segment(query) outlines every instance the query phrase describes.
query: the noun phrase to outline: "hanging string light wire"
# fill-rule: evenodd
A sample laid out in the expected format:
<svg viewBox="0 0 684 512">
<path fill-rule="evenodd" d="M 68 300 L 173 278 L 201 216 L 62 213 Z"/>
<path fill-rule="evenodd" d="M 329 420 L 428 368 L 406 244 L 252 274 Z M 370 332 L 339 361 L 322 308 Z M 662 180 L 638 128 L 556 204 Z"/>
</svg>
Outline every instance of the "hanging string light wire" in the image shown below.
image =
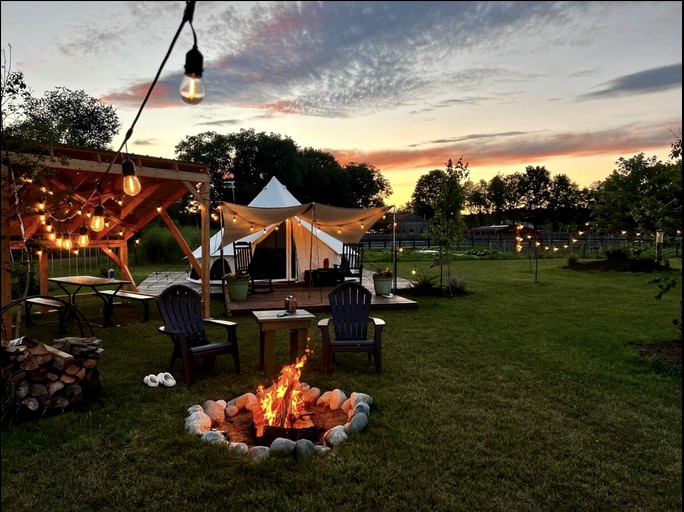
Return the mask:
<svg viewBox="0 0 684 512">
<path fill-rule="evenodd" d="M 105 171 L 96 184 L 95 189 L 84 203 L 84 208 L 100 189 L 101 184 L 106 177 L 115 161 L 121 154 L 122 150 L 132 135 L 135 126 L 142 113 L 151 94 L 173 49 L 178 38 L 186 22 L 190 24 L 193 33 L 195 46 L 194 47 L 196 50 L 196 36 L 192 22 L 194 14 L 195 1 L 186 1 L 186 5 L 182 21 L 176 33 L 153 81 L 140 107 L 138 112 L 126 134 L 124 140 L 119 148 L 117 152 Z"/>
</svg>

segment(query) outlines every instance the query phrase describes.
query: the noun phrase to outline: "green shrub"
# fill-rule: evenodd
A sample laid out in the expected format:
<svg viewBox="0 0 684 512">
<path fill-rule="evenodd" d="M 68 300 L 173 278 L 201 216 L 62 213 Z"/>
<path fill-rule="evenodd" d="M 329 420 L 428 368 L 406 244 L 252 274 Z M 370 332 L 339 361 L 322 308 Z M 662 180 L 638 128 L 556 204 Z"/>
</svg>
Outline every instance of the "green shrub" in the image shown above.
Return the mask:
<svg viewBox="0 0 684 512">
<path fill-rule="evenodd" d="M 415 295 L 421 296 L 425 296 L 434 295 L 437 289 L 437 281 L 436 277 L 421 272 L 417 279 L 411 283 L 410 288 Z"/>
<path fill-rule="evenodd" d="M 448 289 L 450 289 L 452 294 L 459 294 L 463 295 L 468 293 L 466 289 L 470 282 L 463 276 L 454 275 L 449 278 L 447 283 Z"/>
<path fill-rule="evenodd" d="M 578 264 L 578 258 L 575 254 L 571 254 L 568 258 L 567 262 L 568 266 L 573 266 Z"/>
<path fill-rule="evenodd" d="M 629 259 L 629 251 L 624 248 L 610 248 L 605 250 L 605 256 L 607 260 L 612 261 L 625 261 Z"/>
</svg>

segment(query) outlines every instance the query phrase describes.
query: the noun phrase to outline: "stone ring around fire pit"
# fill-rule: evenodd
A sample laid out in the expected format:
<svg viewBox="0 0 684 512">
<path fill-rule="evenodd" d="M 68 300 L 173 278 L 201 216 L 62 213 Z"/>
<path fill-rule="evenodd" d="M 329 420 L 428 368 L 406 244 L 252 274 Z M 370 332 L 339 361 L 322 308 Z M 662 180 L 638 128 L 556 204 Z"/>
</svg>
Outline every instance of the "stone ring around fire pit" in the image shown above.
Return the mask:
<svg viewBox="0 0 684 512">
<path fill-rule="evenodd" d="M 319 454 L 329 453 L 331 449 L 347 440 L 350 433 L 365 431 L 373 399 L 368 394 L 353 392 L 348 398 L 340 388 L 322 393 L 319 389 L 299 382 L 292 401 L 297 400 L 298 410 L 297 417 L 280 426 L 265 425 L 263 411 L 264 398 L 271 388 L 254 393 L 246 393 L 227 402 L 223 400 L 206 400 L 203 405 L 193 405 L 186 411 L 185 432 L 200 435 L 203 441 L 213 444 L 224 444 L 230 449 L 250 456 L 255 462 L 271 456 L 291 456 L 297 458 L 304 458 Z"/>
</svg>

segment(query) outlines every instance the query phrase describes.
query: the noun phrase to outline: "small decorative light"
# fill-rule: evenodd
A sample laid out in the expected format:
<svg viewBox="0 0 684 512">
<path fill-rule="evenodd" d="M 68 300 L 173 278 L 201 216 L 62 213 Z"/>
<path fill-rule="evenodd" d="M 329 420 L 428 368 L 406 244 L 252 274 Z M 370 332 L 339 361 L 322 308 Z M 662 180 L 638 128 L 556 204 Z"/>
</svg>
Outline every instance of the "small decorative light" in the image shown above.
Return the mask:
<svg viewBox="0 0 684 512">
<path fill-rule="evenodd" d="M 203 68 L 203 56 L 195 44 L 191 50 L 186 54 L 185 69 L 185 75 L 181 83 L 179 91 L 183 101 L 190 104 L 197 104 L 201 103 L 205 95 L 204 85 L 202 80 Z"/>
<path fill-rule="evenodd" d="M 237 221 L 236 217 L 237 216 L 233 215 L 232 220 L 233 223 L 236 223 Z"/>
<path fill-rule="evenodd" d="M 49 219 L 46 223 L 46 230 L 49 234 L 50 233 L 54 230 L 53 229 L 52 223 Z"/>
<path fill-rule="evenodd" d="M 70 233 L 65 233 L 65 235 L 63 245 L 64 249 L 69 250 L 71 250 L 73 246 L 73 243 L 71 239 Z"/>
<path fill-rule="evenodd" d="M 77 242 L 78 246 L 86 248 L 89 244 L 89 234 L 88 229 L 85 224 L 79 229 L 79 235 L 77 239 Z"/>
<path fill-rule="evenodd" d="M 162 211 L 162 207 L 160 206 L 159 205 L 156 209 L 158 213 L 161 213 Z"/>
<path fill-rule="evenodd" d="M 127 156 L 121 162 L 123 179 L 123 192 L 130 196 L 136 196 L 141 190 L 141 185 L 139 180 L 135 173 L 135 163 Z"/>
<path fill-rule="evenodd" d="M 56 239 L 56 245 L 58 248 L 62 248 L 64 242 L 62 233 L 61 232 L 57 234 Z"/>
<path fill-rule="evenodd" d="M 48 239 L 51 241 L 56 241 L 57 236 L 57 232 L 55 231 L 51 231 L 48 236 Z"/>
<path fill-rule="evenodd" d="M 95 208 L 91 220 L 90 225 L 90 229 L 95 232 L 99 232 L 103 230 L 105 226 L 104 213 L 105 209 L 101 202 Z"/>
</svg>

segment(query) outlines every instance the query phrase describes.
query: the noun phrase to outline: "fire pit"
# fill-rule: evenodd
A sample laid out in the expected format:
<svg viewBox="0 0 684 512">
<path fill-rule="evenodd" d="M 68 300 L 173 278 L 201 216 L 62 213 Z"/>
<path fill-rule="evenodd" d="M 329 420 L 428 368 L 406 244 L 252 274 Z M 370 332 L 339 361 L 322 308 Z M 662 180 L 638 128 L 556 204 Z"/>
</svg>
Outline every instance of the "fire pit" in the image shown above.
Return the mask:
<svg viewBox="0 0 684 512">
<path fill-rule="evenodd" d="M 371 396 L 353 391 L 349 397 L 340 389 L 323 392 L 300 381 L 301 371 L 310 353 L 308 349 L 304 356 L 293 364 L 284 366 L 277 382 L 265 390 L 262 385 L 253 393 L 246 393 L 229 401 L 221 400 L 207 400 L 201 405 L 193 405 L 186 412 L 185 431 L 201 436 L 202 440 L 215 444 L 223 444 L 238 452 L 248 454 L 257 461 L 272 455 L 293 456 L 297 458 L 310 456 L 316 453 L 325 453 L 347 440 L 350 433 L 364 431 L 368 423 L 372 401 Z"/>
</svg>

